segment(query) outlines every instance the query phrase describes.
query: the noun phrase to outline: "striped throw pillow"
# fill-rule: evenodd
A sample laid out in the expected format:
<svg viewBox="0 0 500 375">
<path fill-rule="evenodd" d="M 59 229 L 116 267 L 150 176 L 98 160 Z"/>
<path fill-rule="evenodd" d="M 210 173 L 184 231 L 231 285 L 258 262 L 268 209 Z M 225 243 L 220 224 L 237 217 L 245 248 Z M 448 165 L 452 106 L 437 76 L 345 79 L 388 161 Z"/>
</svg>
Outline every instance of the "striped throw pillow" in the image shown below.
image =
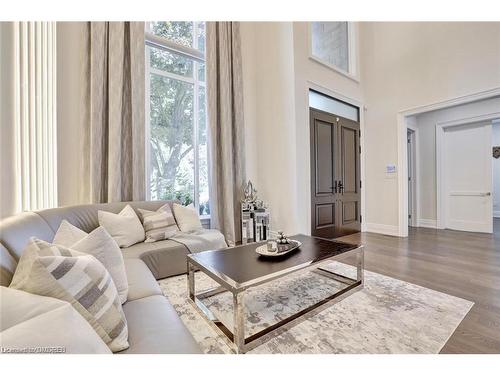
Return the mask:
<svg viewBox="0 0 500 375">
<path fill-rule="evenodd" d="M 167 239 L 173 236 L 179 230 L 171 210 L 169 204 L 165 204 L 156 211 L 150 211 L 142 209 L 138 209 L 145 229 L 146 239 L 144 242 L 153 242 Z"/>
<path fill-rule="evenodd" d="M 10 287 L 34 294 L 55 298 L 69 302 L 87 321 L 113 352 L 120 351 L 129 348 L 127 324 L 117 290 L 108 271 L 94 256 L 32 238 L 20 259 Z"/>
</svg>

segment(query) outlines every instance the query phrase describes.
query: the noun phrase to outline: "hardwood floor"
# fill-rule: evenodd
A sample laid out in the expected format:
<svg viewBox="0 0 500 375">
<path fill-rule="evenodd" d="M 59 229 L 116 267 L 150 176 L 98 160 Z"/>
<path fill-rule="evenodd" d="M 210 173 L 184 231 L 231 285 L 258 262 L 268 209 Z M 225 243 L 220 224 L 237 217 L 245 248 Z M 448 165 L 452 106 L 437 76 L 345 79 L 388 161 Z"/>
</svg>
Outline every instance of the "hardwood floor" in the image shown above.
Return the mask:
<svg viewBox="0 0 500 375">
<path fill-rule="evenodd" d="M 500 353 L 500 219 L 494 219 L 495 234 L 484 234 L 423 228 L 410 228 L 408 239 L 369 233 L 358 233 L 338 239 L 349 242 L 362 242 L 365 246 L 365 266 L 367 270 L 379 273 L 469 300 L 475 303 L 471 310 L 442 349 L 441 353 Z"/>
</svg>

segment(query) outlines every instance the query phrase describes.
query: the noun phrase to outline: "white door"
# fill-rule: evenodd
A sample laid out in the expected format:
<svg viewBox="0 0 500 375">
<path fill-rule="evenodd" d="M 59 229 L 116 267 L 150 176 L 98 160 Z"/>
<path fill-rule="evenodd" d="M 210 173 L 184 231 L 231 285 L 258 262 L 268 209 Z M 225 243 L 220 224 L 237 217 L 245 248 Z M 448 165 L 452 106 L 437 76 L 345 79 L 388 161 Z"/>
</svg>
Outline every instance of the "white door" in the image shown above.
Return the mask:
<svg viewBox="0 0 500 375">
<path fill-rule="evenodd" d="M 492 213 L 492 182 L 491 145 L 492 133 L 491 122 L 450 127 L 445 129 L 444 136 L 444 169 L 445 217 L 445 227 L 456 230 L 492 233 L 493 226 Z"/>
</svg>

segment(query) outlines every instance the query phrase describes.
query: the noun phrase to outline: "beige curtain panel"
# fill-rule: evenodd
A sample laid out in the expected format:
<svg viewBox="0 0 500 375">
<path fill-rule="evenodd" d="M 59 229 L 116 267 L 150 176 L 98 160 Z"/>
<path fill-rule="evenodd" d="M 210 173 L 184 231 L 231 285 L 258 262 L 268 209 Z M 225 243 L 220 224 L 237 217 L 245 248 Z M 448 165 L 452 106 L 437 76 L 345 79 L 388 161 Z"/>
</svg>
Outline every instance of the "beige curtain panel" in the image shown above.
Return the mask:
<svg viewBox="0 0 500 375">
<path fill-rule="evenodd" d="M 145 196 L 145 135 L 144 22 L 89 22 L 87 30 L 87 57 L 84 81 L 86 82 L 84 101 L 88 112 L 84 115 L 83 134 L 83 163 L 84 183 L 82 187 L 82 201 L 91 203 L 136 200 L 143 200 Z"/>
<path fill-rule="evenodd" d="M 232 244 L 240 240 L 241 232 L 239 227 L 240 219 L 240 203 L 243 185 L 245 181 L 245 164 L 242 71 L 239 25 L 237 22 L 208 22 L 206 26 L 207 48 L 206 62 L 207 70 L 207 97 L 209 134 L 209 167 L 211 226 L 220 230 L 225 236 L 227 241 Z"/>
</svg>

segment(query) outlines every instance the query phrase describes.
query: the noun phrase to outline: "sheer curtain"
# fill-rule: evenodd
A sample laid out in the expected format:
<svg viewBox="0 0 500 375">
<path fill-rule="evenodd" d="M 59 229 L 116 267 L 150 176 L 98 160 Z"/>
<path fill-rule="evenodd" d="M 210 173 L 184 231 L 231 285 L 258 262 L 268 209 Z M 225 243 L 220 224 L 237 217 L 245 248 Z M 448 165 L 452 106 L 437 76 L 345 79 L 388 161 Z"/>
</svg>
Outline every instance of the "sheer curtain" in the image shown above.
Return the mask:
<svg viewBox="0 0 500 375">
<path fill-rule="evenodd" d="M 15 186 L 15 212 L 43 209 L 57 206 L 57 139 L 56 60 L 56 24 L 52 22 L 14 22 L 13 26 L 14 44 L 14 123 L 15 129 L 14 134 L 15 160 L 14 167 L 16 178 L 12 182 Z"/>
<path fill-rule="evenodd" d="M 86 85 L 84 99 L 87 112 L 84 119 L 82 168 L 84 175 L 81 196 L 82 202 L 105 202 L 135 200 L 143 200 L 145 195 L 145 117 L 144 26 L 143 22 L 89 22 L 87 30 L 87 56 L 85 78 Z"/>
<path fill-rule="evenodd" d="M 207 22 L 206 27 L 207 44 L 206 48 L 207 80 L 207 93 L 209 137 L 209 166 L 211 226 L 220 230 L 225 236 L 227 241 L 231 244 L 240 240 L 241 235 L 239 227 L 240 219 L 240 203 L 245 176 L 245 164 L 243 102 L 242 69 L 240 43 L 239 22 Z"/>
</svg>

